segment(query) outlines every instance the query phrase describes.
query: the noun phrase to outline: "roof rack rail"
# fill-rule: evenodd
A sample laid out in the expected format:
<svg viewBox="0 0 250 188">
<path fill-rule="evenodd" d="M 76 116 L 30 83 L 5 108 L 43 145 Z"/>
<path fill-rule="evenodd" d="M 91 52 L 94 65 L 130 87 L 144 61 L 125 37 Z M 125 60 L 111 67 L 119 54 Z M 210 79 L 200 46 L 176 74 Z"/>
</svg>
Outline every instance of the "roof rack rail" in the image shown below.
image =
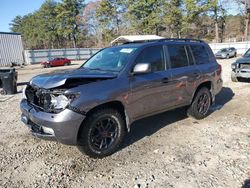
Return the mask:
<svg viewBox="0 0 250 188">
<path fill-rule="evenodd" d="M 182 42 L 180 41 L 189 42 L 198 42 L 202 43 L 205 41 L 198 39 L 184 38 L 163 38 L 165 39 L 160 39 L 158 40 L 159 42 L 164 41 L 179 41 Z"/>
</svg>

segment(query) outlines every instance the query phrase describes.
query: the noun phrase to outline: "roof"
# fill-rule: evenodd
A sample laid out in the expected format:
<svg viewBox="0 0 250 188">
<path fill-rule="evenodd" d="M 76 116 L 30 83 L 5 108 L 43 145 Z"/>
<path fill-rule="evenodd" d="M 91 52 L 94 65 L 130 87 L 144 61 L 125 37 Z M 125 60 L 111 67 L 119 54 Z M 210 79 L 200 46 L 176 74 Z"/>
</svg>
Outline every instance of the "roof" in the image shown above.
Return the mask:
<svg viewBox="0 0 250 188">
<path fill-rule="evenodd" d="M 121 43 L 136 42 L 148 41 L 155 40 L 163 39 L 164 37 L 159 36 L 155 35 L 123 35 L 125 36 L 121 36 L 117 38 L 112 41 L 111 40 L 111 45 L 113 45 Z"/>
<path fill-rule="evenodd" d="M 21 33 L 13 32 L 0 32 L 0 34 L 4 34 L 15 35 L 21 35 Z"/>
</svg>

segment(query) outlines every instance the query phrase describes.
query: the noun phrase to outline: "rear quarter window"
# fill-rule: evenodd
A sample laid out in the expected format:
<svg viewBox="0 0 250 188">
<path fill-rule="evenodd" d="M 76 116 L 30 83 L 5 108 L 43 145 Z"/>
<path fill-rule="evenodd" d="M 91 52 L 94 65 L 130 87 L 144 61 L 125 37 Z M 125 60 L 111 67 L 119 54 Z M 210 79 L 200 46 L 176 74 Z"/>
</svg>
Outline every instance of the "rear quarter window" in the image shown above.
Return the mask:
<svg viewBox="0 0 250 188">
<path fill-rule="evenodd" d="M 209 58 L 208 53 L 205 47 L 201 45 L 191 45 L 191 49 L 195 60 L 196 64 L 208 64 L 209 62 Z"/>
</svg>

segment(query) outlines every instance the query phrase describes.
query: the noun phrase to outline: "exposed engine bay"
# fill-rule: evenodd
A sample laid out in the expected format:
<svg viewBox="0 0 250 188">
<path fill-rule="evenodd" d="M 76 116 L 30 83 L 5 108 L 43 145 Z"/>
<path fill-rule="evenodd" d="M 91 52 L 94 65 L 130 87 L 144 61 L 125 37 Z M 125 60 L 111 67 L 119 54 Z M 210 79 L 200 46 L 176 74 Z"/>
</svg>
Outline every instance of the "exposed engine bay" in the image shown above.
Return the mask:
<svg viewBox="0 0 250 188">
<path fill-rule="evenodd" d="M 58 113 L 67 107 L 72 100 L 76 97 L 76 94 L 66 94 L 65 91 L 67 90 L 59 89 L 50 89 L 52 90 L 38 88 L 30 85 L 28 85 L 25 90 L 25 95 L 29 103 L 33 105 L 43 111 L 53 113 Z"/>
</svg>

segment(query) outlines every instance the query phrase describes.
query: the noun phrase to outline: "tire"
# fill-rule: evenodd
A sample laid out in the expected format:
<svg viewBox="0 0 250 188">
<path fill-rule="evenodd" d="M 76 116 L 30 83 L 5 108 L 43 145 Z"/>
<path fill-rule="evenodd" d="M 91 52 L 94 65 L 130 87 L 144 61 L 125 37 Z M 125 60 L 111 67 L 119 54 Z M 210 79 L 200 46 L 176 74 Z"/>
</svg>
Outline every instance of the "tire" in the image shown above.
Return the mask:
<svg viewBox="0 0 250 188">
<path fill-rule="evenodd" d="M 238 78 L 236 77 L 234 73 L 231 73 L 231 78 L 232 82 L 238 82 Z"/>
<path fill-rule="evenodd" d="M 94 158 L 102 158 L 112 154 L 117 151 L 120 147 L 124 138 L 125 134 L 125 121 L 123 117 L 120 112 L 116 110 L 111 108 L 103 109 L 98 110 L 91 114 L 86 120 L 79 132 L 78 137 L 78 149 L 82 152 Z"/>
<path fill-rule="evenodd" d="M 193 100 L 191 104 L 188 108 L 187 111 L 187 115 L 192 117 L 198 120 L 202 119 L 208 116 L 209 112 L 209 109 L 211 105 L 212 101 L 211 94 L 208 88 L 206 87 L 202 87 L 202 88 L 198 90 L 198 91 L 195 95 Z M 202 101 L 202 98 L 204 98 L 204 101 Z"/>
<path fill-rule="evenodd" d="M 237 53 L 235 51 L 234 57 L 237 57 Z"/>
</svg>

